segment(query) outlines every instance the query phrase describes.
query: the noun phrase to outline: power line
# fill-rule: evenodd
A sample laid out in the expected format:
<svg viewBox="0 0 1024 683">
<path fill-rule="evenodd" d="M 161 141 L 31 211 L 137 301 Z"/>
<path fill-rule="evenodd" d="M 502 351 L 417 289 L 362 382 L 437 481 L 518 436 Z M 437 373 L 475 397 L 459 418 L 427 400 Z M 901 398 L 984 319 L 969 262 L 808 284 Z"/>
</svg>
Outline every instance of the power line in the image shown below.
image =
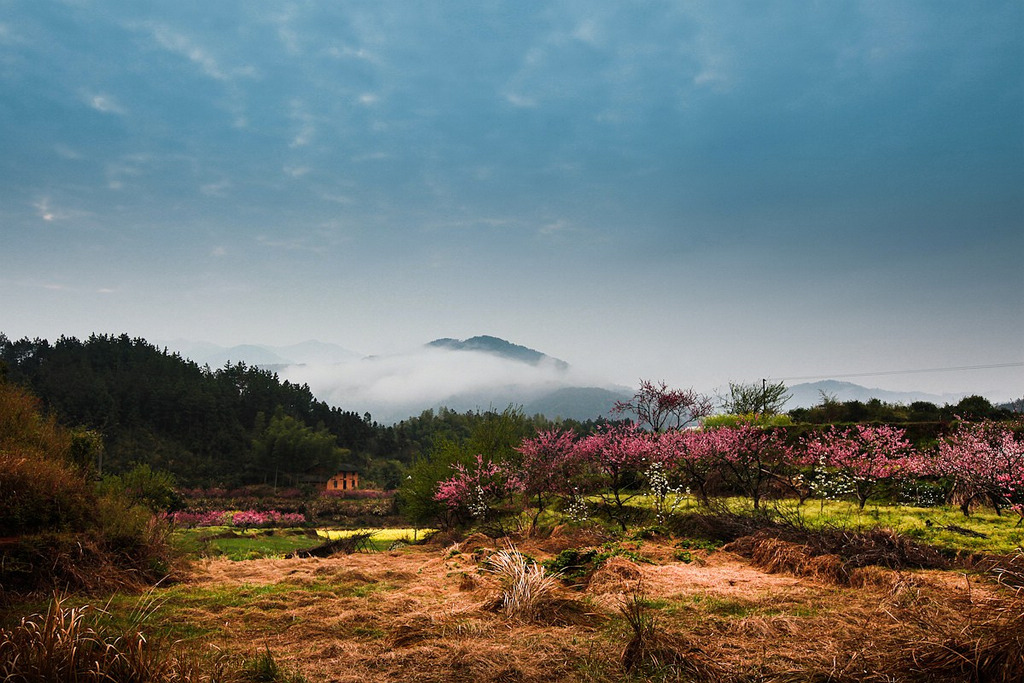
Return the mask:
<svg viewBox="0 0 1024 683">
<path fill-rule="evenodd" d="M 934 368 L 894 370 L 885 371 L 838 374 L 822 374 L 811 376 L 804 376 L 776 378 L 782 381 L 848 378 L 928 373 L 974 370 L 1017 367 L 1024 367 L 1024 362 L 1005 363 Z"/>
</svg>

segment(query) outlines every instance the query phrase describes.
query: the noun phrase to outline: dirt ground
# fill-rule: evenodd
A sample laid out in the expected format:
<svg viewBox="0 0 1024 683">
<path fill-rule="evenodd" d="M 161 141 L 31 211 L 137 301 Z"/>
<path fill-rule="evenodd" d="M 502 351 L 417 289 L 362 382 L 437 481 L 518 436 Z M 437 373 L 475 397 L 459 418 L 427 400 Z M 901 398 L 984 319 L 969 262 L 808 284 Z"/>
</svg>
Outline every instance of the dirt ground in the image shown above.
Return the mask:
<svg viewBox="0 0 1024 683">
<path fill-rule="evenodd" d="M 178 617 L 216 633 L 213 645 L 232 650 L 269 648 L 279 663 L 312 681 L 602 681 L 625 680 L 820 681 L 1013 680 L 976 677 L 979 653 L 993 651 L 1001 658 L 999 634 L 1017 604 L 1013 595 L 985 578 L 956 572 L 871 570 L 861 572 L 856 586 L 789 573 L 769 573 L 731 551 L 691 551 L 689 563 L 675 559 L 670 543 L 644 542 L 634 548 L 647 562 L 615 557 L 576 585 L 559 586 L 556 600 L 531 619 L 513 620 L 494 607 L 502 587 L 481 561 L 500 542 L 474 536 L 459 544 L 409 547 L 383 553 L 314 558 L 243 561 L 211 560 L 195 564 L 183 590 L 244 590 L 256 596 L 244 604 L 213 607 L 200 603 L 183 609 Z M 640 594 L 652 623 L 647 635 L 657 643 L 641 667 L 623 655 L 635 634 L 621 614 L 621 606 Z M 517 549 L 536 560 L 548 559 L 575 540 L 520 541 Z"/>
</svg>

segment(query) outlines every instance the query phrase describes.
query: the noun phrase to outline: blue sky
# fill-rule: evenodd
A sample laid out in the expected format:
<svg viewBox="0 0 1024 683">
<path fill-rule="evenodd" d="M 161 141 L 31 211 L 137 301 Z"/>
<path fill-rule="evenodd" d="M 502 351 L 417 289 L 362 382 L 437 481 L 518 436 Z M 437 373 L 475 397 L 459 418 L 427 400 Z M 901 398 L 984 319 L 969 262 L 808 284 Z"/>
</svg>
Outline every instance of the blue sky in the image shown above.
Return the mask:
<svg viewBox="0 0 1024 683">
<path fill-rule="evenodd" d="M 859 378 L 860 383 L 888 388 L 980 392 L 1002 400 L 1024 394 L 1024 48 L 1024 2 L 880 2 L 117 2 L 0 0 L 0 330 L 10 337 L 122 332 L 151 338 L 282 344 L 317 338 L 369 354 L 402 352 L 437 337 L 499 336 L 567 360 L 597 378 L 628 385 L 647 377 L 707 390 L 731 381 L 1015 363 L 1017 367 Z"/>
</svg>

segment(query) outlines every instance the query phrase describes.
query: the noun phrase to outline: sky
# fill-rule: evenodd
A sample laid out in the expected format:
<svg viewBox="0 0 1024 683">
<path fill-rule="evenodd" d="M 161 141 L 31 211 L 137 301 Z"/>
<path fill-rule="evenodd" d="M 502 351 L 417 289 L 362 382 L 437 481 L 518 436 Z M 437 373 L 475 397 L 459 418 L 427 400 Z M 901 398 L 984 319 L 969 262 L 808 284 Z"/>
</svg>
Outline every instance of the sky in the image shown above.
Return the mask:
<svg viewBox="0 0 1024 683">
<path fill-rule="evenodd" d="M 593 380 L 634 387 L 642 377 L 706 391 L 735 380 L 836 378 L 896 390 L 979 393 L 1000 401 L 1024 394 L 1024 2 L 883 1 L 875 2 L 498 2 L 306 2 L 235 0 L 176 2 L 0 0 L 0 331 L 11 338 L 123 333 L 153 339 L 284 345 L 314 339 L 373 355 L 403 354 L 435 338 L 494 335 L 565 360 Z"/>
</svg>

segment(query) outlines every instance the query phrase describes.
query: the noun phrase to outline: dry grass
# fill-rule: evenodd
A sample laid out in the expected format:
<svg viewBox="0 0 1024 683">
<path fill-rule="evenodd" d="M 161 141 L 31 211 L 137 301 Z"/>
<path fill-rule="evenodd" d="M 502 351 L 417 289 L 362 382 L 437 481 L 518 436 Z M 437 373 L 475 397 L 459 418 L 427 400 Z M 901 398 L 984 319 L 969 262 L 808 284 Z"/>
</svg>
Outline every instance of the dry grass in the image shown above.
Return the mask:
<svg viewBox="0 0 1024 683">
<path fill-rule="evenodd" d="M 167 604 L 149 618 L 160 629 L 187 627 L 202 635 L 189 646 L 192 650 L 218 647 L 226 659 L 172 659 L 183 672 L 188 661 L 207 662 L 195 675 L 209 675 L 215 661 L 225 661 L 220 680 L 229 680 L 243 658 L 268 646 L 280 668 L 301 673 L 308 681 L 365 682 L 397 680 L 427 683 L 447 681 L 492 681 L 609 683 L 622 680 L 753 681 L 855 681 L 880 682 L 1009 681 L 1019 673 L 1023 607 L 1015 592 L 984 576 L 931 570 L 898 571 L 878 566 L 844 567 L 848 579 L 836 582 L 837 570 L 798 543 L 766 545 L 761 551 L 782 570 L 775 573 L 727 550 L 706 554 L 704 563 L 672 561 L 668 542 L 645 541 L 644 554 L 660 558 L 656 564 L 638 564 L 614 557 L 578 591 L 564 586 L 517 591 L 515 582 L 540 573 L 530 558 L 547 559 L 549 539 L 527 539 L 497 551 L 484 536 L 456 548 L 415 546 L 398 551 L 288 560 L 198 562 L 186 584 L 158 590 Z M 503 552 L 511 573 L 505 581 L 488 561 Z M 585 619 L 552 618 L 567 604 Z M 517 603 L 510 613 L 502 605 Z"/>
<path fill-rule="evenodd" d="M 566 595 L 557 574 L 549 574 L 543 566 L 525 557 L 512 543 L 508 542 L 505 547 L 490 555 L 484 563 L 485 570 L 497 578 L 501 590 L 487 603 L 486 608 L 500 612 L 510 619 L 522 623 L 544 623 L 553 624 L 579 622 L 586 619 L 587 610 L 579 601 Z"/>
<path fill-rule="evenodd" d="M 118 634 L 108 632 L 96 623 L 101 612 L 90 607 L 68 607 L 61 595 L 56 595 L 45 614 L 26 617 L 13 629 L 0 631 L 0 673 L 5 681 L 16 683 L 68 681 L 168 681 L 173 668 L 171 661 L 159 647 L 150 643 L 138 629 L 129 628 Z M 130 620 L 136 624 L 146 615 L 141 612 L 139 618 Z"/>
</svg>

